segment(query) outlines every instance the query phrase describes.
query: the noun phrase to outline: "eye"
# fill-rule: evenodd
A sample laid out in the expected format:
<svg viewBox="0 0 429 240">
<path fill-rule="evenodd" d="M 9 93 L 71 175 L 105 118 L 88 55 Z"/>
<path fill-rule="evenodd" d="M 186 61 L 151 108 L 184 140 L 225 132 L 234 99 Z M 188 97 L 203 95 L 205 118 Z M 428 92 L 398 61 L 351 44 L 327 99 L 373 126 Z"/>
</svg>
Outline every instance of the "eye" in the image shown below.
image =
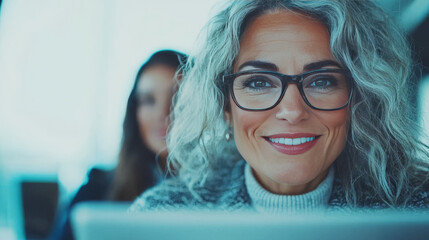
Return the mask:
<svg viewBox="0 0 429 240">
<path fill-rule="evenodd" d="M 250 96 L 263 95 L 267 96 L 267 94 L 272 94 L 276 93 L 280 91 L 282 85 L 280 80 L 276 76 L 264 73 L 257 73 L 251 72 L 253 73 L 244 73 L 240 75 L 234 80 L 233 87 L 235 95 L 245 95 Z"/>
<path fill-rule="evenodd" d="M 320 79 L 315 81 L 310 84 L 311 87 L 324 88 L 331 86 L 333 83 L 328 79 Z"/>
<path fill-rule="evenodd" d="M 248 86 L 254 88 L 264 88 L 271 87 L 271 84 L 268 82 L 264 80 L 252 80 L 248 82 Z"/>
<path fill-rule="evenodd" d="M 317 75 L 313 76 L 305 81 L 308 84 L 305 84 L 306 89 L 307 88 L 320 89 L 328 89 L 332 88 L 336 86 L 338 81 L 335 76 L 333 76 L 325 74 L 326 75 Z"/>
<path fill-rule="evenodd" d="M 246 77 L 245 81 L 242 82 L 243 87 L 248 88 L 255 90 L 258 90 L 270 88 L 274 87 L 273 83 L 272 82 L 269 77 L 258 75 L 252 75 Z"/>
<path fill-rule="evenodd" d="M 151 106 L 155 104 L 155 100 L 154 96 L 150 95 L 141 95 L 137 97 L 137 102 L 139 106 Z"/>
</svg>

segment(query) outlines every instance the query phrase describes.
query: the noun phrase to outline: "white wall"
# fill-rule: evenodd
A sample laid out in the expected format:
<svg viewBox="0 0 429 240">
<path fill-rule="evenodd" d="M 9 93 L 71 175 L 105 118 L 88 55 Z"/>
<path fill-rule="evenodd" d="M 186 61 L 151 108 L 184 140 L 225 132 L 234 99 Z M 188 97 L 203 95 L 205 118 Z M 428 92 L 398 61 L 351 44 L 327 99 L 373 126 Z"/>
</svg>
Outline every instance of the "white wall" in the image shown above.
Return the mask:
<svg viewBox="0 0 429 240">
<path fill-rule="evenodd" d="M 12 161 L 21 168 L 29 168 L 34 171 L 46 171 L 47 167 L 55 171 L 67 165 L 67 169 L 77 165 L 87 166 L 98 163 L 108 165 L 115 165 L 121 132 L 121 125 L 127 97 L 138 68 L 151 53 L 162 48 L 171 48 L 186 52 L 190 50 L 197 34 L 207 20 L 214 1 L 189 0 L 185 1 L 163 0 L 154 1 L 128 0 L 85 0 L 63 1 L 48 0 L 40 1 L 6 0 L 3 4 L 0 25 L 0 129 L 0 150 L 2 162 L 8 164 Z"/>
<path fill-rule="evenodd" d="M 42 0 L 38 1 L 14 0 L 3 0 L 0 18 L 0 180 L 0 191 L 9 189 L 8 181 L 19 175 L 31 175 L 35 177 L 45 175 L 57 175 L 65 187 L 65 192 L 70 193 L 80 185 L 85 178 L 86 172 L 92 165 L 102 165 L 110 168 L 116 164 L 121 134 L 121 127 L 127 98 L 139 66 L 155 51 L 164 48 L 170 48 L 185 52 L 189 52 L 199 31 L 212 13 L 212 7 L 223 0 L 155 0 Z M 8 217 L 14 213 L 8 208 L 10 204 L 3 193 L 0 197 L 0 211 Z"/>
</svg>

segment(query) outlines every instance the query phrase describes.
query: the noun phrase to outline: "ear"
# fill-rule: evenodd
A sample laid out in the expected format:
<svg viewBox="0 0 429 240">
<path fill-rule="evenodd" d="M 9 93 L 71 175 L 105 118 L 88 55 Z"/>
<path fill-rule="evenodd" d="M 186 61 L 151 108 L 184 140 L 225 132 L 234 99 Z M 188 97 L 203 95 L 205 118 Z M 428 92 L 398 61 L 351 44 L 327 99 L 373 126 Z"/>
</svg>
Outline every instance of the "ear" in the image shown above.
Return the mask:
<svg viewBox="0 0 429 240">
<path fill-rule="evenodd" d="M 232 127 L 232 121 L 233 121 L 231 112 L 230 101 L 228 94 L 223 94 L 226 96 L 224 100 L 223 112 L 223 116 L 226 123 L 231 127 Z"/>
<path fill-rule="evenodd" d="M 232 116 L 231 112 L 227 110 L 228 111 L 224 111 L 224 118 L 227 123 L 231 128 L 232 126 Z"/>
</svg>

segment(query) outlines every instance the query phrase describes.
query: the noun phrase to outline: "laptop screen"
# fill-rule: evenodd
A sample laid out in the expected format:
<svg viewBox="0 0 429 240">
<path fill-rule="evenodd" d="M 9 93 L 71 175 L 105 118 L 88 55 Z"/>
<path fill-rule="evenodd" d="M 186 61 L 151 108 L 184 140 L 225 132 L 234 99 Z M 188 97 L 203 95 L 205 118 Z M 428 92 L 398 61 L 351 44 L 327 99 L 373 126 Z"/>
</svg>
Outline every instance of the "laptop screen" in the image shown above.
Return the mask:
<svg viewBox="0 0 429 240">
<path fill-rule="evenodd" d="M 252 212 L 235 212 L 231 213 L 223 212 L 200 211 L 155 212 L 127 213 L 128 205 L 119 204 L 85 203 L 74 208 L 72 216 L 74 233 L 78 240 L 101 239 L 144 239 L 169 240 L 173 239 L 180 240 L 199 239 L 228 240 L 247 239 L 245 240 L 268 239 L 274 240 L 281 239 L 377 239 L 428 239 L 429 233 L 429 215 L 404 212 L 387 211 L 372 213 L 338 213 L 334 212 L 313 214 L 281 216 L 264 215 Z"/>
</svg>

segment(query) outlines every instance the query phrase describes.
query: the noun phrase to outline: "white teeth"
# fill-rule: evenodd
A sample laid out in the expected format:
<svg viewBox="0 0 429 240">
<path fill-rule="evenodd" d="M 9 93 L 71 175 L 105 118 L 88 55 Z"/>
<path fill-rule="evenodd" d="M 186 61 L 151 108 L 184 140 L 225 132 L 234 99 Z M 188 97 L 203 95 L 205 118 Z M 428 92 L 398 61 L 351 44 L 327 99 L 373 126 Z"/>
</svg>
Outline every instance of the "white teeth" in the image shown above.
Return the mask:
<svg viewBox="0 0 429 240">
<path fill-rule="evenodd" d="M 315 137 L 304 137 L 300 138 L 269 138 L 270 141 L 274 143 L 278 143 L 286 145 L 297 145 L 301 144 L 315 140 Z"/>
<path fill-rule="evenodd" d="M 283 138 L 285 139 L 284 142 L 285 145 L 293 145 L 293 139 L 287 138 Z"/>
</svg>

